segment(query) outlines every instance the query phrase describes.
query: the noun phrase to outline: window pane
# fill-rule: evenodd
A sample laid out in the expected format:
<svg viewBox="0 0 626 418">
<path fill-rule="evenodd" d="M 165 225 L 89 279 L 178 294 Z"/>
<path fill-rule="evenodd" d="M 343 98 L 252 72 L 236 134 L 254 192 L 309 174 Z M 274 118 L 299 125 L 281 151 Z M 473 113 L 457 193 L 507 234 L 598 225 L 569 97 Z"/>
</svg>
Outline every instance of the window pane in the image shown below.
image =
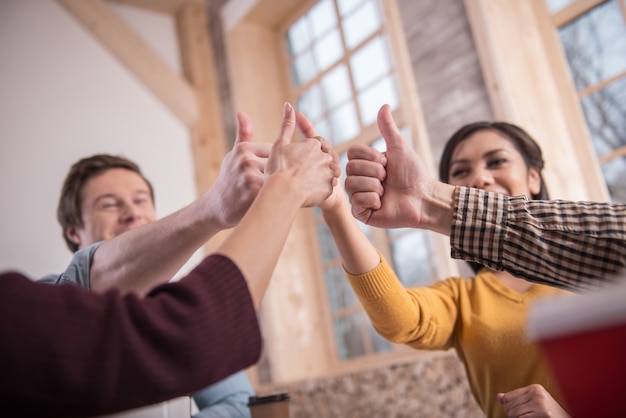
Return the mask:
<svg viewBox="0 0 626 418">
<path fill-rule="evenodd" d="M 563 26 L 559 31 L 562 43 L 569 62 L 573 78 L 577 89 L 581 90 L 614 76 L 626 70 L 626 27 L 617 0 L 613 0 L 595 8 L 581 17 L 567 25 Z"/>
<path fill-rule="evenodd" d="M 391 76 L 385 78 L 360 94 L 359 95 L 359 103 L 361 114 L 361 119 L 364 125 L 366 126 L 376 121 L 378 112 L 380 108 L 384 103 L 389 104 L 392 110 L 398 107 L 398 102 L 397 91 L 393 77 Z"/>
<path fill-rule="evenodd" d="M 345 65 L 341 64 L 330 72 L 321 80 L 321 84 L 328 108 L 331 108 L 350 98 L 352 94 L 348 72 Z"/>
<path fill-rule="evenodd" d="M 365 0 L 338 0 L 338 5 L 340 13 L 343 17 L 344 17 L 353 10 L 360 4 Z"/>
<path fill-rule="evenodd" d="M 353 138 L 353 137 L 357 135 L 360 129 L 354 105 L 351 101 L 333 111 L 330 116 L 330 123 L 332 130 L 332 136 L 328 139 L 334 144 L 339 144 Z"/>
<path fill-rule="evenodd" d="M 297 58 L 294 62 L 291 69 L 292 71 L 293 83 L 297 86 L 304 84 L 309 81 L 314 77 L 315 73 L 313 57 L 310 51 L 302 55 Z"/>
<path fill-rule="evenodd" d="M 352 56 L 350 62 L 356 89 L 361 90 L 377 79 L 387 74 L 391 67 L 387 53 L 385 42 L 379 36 L 367 44 Z"/>
<path fill-rule="evenodd" d="M 343 271 L 342 267 L 339 266 L 326 270 L 325 275 L 328 294 L 332 312 L 336 312 L 344 308 L 359 305 L 359 302 L 354 293 Z"/>
<path fill-rule="evenodd" d="M 380 14 L 377 5 L 375 1 L 369 0 L 357 10 L 343 21 L 344 35 L 346 40 L 346 44 L 349 49 L 352 49 L 374 32 L 381 26 Z"/>
<path fill-rule="evenodd" d="M 312 121 L 318 133 L 335 145 L 358 139 L 359 143 L 370 144 L 381 151 L 385 149 L 384 141 L 368 131 L 361 132 L 364 119 L 368 125 L 374 123 L 381 105 L 388 102 L 395 110 L 399 105 L 398 94 L 391 57 L 382 25 L 383 17 L 379 0 L 320 0 L 285 33 L 285 44 L 292 62 L 291 69 L 294 81 L 291 92 L 298 109 Z M 329 307 L 333 320 L 333 325 L 340 361 L 392 350 L 393 344 L 381 337 L 373 328 L 344 274 L 337 249 L 318 208 L 313 208 Z M 359 227 L 371 242 L 375 239 L 380 241 L 376 245 L 391 245 L 385 239 L 385 232 L 356 221 Z M 347 156 L 345 152 L 339 156 L 344 181 Z M 351 46 L 348 54 L 344 41 Z M 400 244 L 404 237 L 395 236 Z M 370 42 L 363 43 L 372 36 Z M 389 246 L 386 251 L 394 251 Z"/>
<path fill-rule="evenodd" d="M 380 152 L 386 152 L 386 143 L 382 137 L 377 139 L 369 145 Z M 411 134 L 409 130 L 406 126 L 398 126 L 398 130 L 399 129 L 402 136 L 412 147 L 413 145 L 411 138 Z"/>
<path fill-rule="evenodd" d="M 308 15 L 310 19 L 314 39 L 320 38 L 322 36 L 332 28 L 337 26 L 336 14 L 334 8 L 333 0 L 321 0 L 314 6 L 313 6 Z"/>
<path fill-rule="evenodd" d="M 317 121 L 313 121 L 315 127 L 317 132 L 317 134 L 330 141 L 330 139 L 328 139 L 332 137 L 331 128 L 327 119 L 321 119 Z"/>
<path fill-rule="evenodd" d="M 364 355 L 366 351 L 361 331 L 362 321 L 362 316 L 356 313 L 349 316 L 335 319 L 334 322 L 334 327 L 340 360 L 345 360 Z"/>
<path fill-rule="evenodd" d="M 322 258 L 323 263 L 327 264 L 331 261 L 339 259 L 339 255 L 329 230 L 325 223 L 320 223 L 317 228 L 319 242 Z M 320 212 L 319 218 L 321 222 L 323 222 Z M 317 207 L 316 209 L 318 212 L 319 210 Z"/>
<path fill-rule="evenodd" d="M 385 152 L 386 150 L 386 144 L 383 138 L 379 138 L 371 144 L 371 148 L 372 147 L 380 152 Z"/>
<path fill-rule="evenodd" d="M 387 340 L 382 337 L 374 328 L 368 318 L 367 321 L 373 348 L 375 353 L 380 353 L 390 351 L 393 345 Z"/>
<path fill-rule="evenodd" d="M 430 237 L 426 231 L 416 230 L 411 230 L 411 232 L 404 235 L 394 241 L 392 247 L 394 263 L 397 275 L 406 287 L 414 287 L 426 285 L 431 283 L 431 273 L 432 269 L 430 263 L 433 258 L 430 252 Z"/>
<path fill-rule="evenodd" d="M 581 101 L 597 155 L 602 156 L 611 152 L 615 149 L 620 146 L 626 145 L 626 78 L 622 78 L 603 89 L 583 98 Z"/>
<path fill-rule="evenodd" d="M 343 56 L 343 45 L 342 47 L 339 31 L 335 29 L 315 44 L 314 49 L 317 66 L 319 72 L 323 71 L 329 67 Z"/>
<path fill-rule="evenodd" d="M 316 83 L 308 89 L 298 100 L 297 104 L 298 110 L 306 116 L 311 120 L 314 120 L 321 116 L 324 108 L 323 106 L 320 88 Z"/>
<path fill-rule="evenodd" d="M 612 83 L 604 89 L 596 92 L 582 99 L 581 101 L 596 153 L 600 157 L 608 154 L 618 148 L 626 145 L 626 77 Z M 606 163 L 601 166 L 606 182 L 613 200 L 623 202 L 626 195 L 626 171 L 624 167 L 624 157 Z"/>
<path fill-rule="evenodd" d="M 547 0 L 549 10 L 553 13 L 557 12 L 575 1 L 576 0 Z"/>
<path fill-rule="evenodd" d="M 307 20 L 306 16 L 303 16 L 291 26 L 287 33 L 287 46 L 290 57 L 296 55 L 303 51 L 309 45 L 310 41 L 307 24 Z"/>
<path fill-rule="evenodd" d="M 626 157 L 618 157 L 606 163 L 602 164 L 601 168 L 607 184 L 612 200 L 613 202 L 626 203 L 626 182 L 623 181 L 626 177 Z"/>
</svg>

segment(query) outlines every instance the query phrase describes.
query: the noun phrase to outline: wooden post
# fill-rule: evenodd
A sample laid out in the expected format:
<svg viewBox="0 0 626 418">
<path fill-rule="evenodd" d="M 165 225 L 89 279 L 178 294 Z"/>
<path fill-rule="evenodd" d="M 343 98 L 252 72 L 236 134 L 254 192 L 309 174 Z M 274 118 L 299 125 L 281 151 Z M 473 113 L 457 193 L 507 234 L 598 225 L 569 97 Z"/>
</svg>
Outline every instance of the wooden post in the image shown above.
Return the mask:
<svg viewBox="0 0 626 418">
<path fill-rule="evenodd" d="M 214 62 L 214 57 L 208 29 L 207 10 L 204 4 L 196 2 L 187 2 L 179 8 L 175 16 L 178 29 L 182 64 L 184 75 L 196 91 L 199 113 L 197 121 L 190 126 L 191 147 L 194 161 L 196 186 L 198 194 L 204 193 L 214 182 L 218 177 L 222 160 L 226 152 L 226 144 L 224 124 L 219 97 L 217 77 Z"/>
</svg>

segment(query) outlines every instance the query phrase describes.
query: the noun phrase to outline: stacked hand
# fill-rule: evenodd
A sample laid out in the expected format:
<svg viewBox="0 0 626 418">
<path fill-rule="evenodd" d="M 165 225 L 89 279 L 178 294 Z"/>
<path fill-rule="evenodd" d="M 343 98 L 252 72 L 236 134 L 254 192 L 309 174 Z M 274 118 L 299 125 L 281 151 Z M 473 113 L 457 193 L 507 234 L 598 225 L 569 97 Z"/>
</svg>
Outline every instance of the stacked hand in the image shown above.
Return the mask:
<svg viewBox="0 0 626 418">
<path fill-rule="evenodd" d="M 298 192 L 307 194 L 302 207 L 308 207 L 318 205 L 325 201 L 329 196 L 338 182 L 341 171 L 337 156 L 328 142 L 319 136 L 313 135 L 301 141 L 291 142 L 296 126 L 296 114 L 290 104 L 286 103 L 284 108 L 283 119 L 279 135 L 272 147 L 266 169 L 266 175 L 284 174 L 291 177 L 293 189 Z"/>
<path fill-rule="evenodd" d="M 224 228 L 228 228 L 237 224 L 246 212 L 256 197 L 264 181 L 264 173 L 271 146 L 271 144 L 264 142 L 253 142 L 254 133 L 251 119 L 247 114 L 240 112 L 237 116 L 238 125 L 237 134 L 233 148 L 225 157 L 222 163 L 219 176 L 214 185 L 203 197 L 208 207 L 212 207 L 211 213 L 222 217 L 216 221 Z"/>
<path fill-rule="evenodd" d="M 332 149 L 331 145 L 325 140 L 318 135 L 313 125 L 306 116 L 301 113 L 296 113 L 296 119 L 297 127 L 305 138 L 318 138 L 322 145 L 322 149 L 332 155 L 334 163 L 336 164 L 338 170 L 337 172 L 338 176 L 333 183 L 333 190 L 329 197 L 318 205 L 323 211 L 328 211 L 338 207 L 344 197 L 343 194 L 343 189 L 338 177 L 341 175 L 339 162 L 337 154 Z"/>
</svg>

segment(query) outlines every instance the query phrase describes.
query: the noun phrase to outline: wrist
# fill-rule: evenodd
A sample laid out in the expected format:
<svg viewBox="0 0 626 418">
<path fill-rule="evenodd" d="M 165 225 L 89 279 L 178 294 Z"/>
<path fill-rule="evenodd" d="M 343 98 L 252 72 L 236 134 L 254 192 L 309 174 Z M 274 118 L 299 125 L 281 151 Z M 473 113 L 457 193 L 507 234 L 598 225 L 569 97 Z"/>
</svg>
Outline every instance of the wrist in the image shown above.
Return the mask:
<svg viewBox="0 0 626 418">
<path fill-rule="evenodd" d="M 338 214 L 346 211 L 351 212 L 351 208 L 348 202 L 347 198 L 342 190 L 337 191 L 335 190 L 329 199 L 319 206 L 320 209 L 324 218 L 336 216 Z"/>
<path fill-rule="evenodd" d="M 296 181 L 294 181 L 295 176 L 291 173 L 283 171 L 279 171 L 269 175 L 266 179 L 261 191 L 265 190 L 265 194 L 275 194 L 281 203 L 282 204 L 291 202 L 299 208 L 304 204 L 307 198 L 307 191 L 304 187 L 299 187 Z"/>
<path fill-rule="evenodd" d="M 425 215 L 422 221 L 421 228 L 428 229 L 449 236 L 451 232 L 451 227 L 454 216 L 454 202 L 455 186 L 437 181 L 432 185 L 430 194 L 424 197 L 422 210 Z"/>
<path fill-rule="evenodd" d="M 211 236 L 220 231 L 228 228 L 231 225 L 227 225 L 223 215 L 223 209 L 221 206 L 223 197 L 215 187 L 208 189 L 201 198 L 193 202 L 188 208 L 199 215 L 195 216 L 196 222 L 196 227 L 200 228 L 210 234 Z"/>
</svg>

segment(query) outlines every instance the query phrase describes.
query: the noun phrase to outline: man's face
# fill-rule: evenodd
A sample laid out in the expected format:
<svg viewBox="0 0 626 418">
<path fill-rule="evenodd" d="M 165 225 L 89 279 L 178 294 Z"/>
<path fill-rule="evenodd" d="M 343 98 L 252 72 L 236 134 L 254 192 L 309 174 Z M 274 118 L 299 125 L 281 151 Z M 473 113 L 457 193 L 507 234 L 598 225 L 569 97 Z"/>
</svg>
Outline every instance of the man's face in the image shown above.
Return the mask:
<svg viewBox="0 0 626 418">
<path fill-rule="evenodd" d="M 66 231 L 67 236 L 82 249 L 96 242 L 113 238 L 122 233 L 154 221 L 156 217 L 155 211 L 148 184 L 135 172 L 121 168 L 114 168 L 90 179 L 84 186 L 82 192 L 81 210 L 83 223 L 83 228 L 71 227 Z"/>
</svg>

